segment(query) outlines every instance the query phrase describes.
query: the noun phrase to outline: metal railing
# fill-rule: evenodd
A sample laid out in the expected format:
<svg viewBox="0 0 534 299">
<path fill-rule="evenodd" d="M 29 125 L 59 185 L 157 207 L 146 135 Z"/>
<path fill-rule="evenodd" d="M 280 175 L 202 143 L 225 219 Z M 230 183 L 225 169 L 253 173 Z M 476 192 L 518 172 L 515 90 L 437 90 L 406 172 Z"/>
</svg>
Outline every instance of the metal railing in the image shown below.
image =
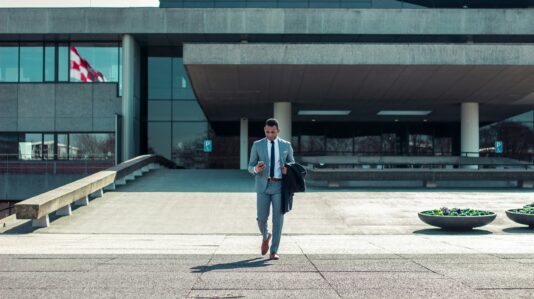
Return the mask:
<svg viewBox="0 0 534 299">
<path fill-rule="evenodd" d="M 443 168 L 444 169 L 464 168 L 479 169 L 515 169 L 534 170 L 534 155 L 530 154 L 524 154 L 518 158 L 505 156 L 504 157 L 499 154 L 494 154 L 490 155 L 477 152 L 463 152 L 459 155 L 453 156 L 435 156 L 431 155 L 409 156 L 379 155 L 349 156 L 345 155 L 327 156 L 303 156 L 296 158 L 311 168 L 322 169 L 370 169 L 398 169 L 406 168 L 435 169 Z"/>
<path fill-rule="evenodd" d="M 67 160 L 62 157 L 53 156 L 39 157 L 32 155 L 10 154 L 0 154 L 0 174 L 49 174 L 53 175 L 60 174 L 91 174 L 105 169 L 115 165 L 114 155 L 85 155 L 81 157 L 71 158 Z"/>
</svg>

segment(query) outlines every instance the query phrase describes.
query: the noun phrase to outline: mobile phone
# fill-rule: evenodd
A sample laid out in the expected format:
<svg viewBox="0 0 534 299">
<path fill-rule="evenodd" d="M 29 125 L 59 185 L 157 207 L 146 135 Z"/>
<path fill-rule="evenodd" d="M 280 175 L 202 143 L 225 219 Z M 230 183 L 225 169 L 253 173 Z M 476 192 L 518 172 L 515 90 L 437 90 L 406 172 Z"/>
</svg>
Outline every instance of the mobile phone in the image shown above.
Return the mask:
<svg viewBox="0 0 534 299">
<path fill-rule="evenodd" d="M 265 163 L 262 161 L 258 161 L 258 166 L 260 166 L 260 167 L 264 165 Z"/>
</svg>

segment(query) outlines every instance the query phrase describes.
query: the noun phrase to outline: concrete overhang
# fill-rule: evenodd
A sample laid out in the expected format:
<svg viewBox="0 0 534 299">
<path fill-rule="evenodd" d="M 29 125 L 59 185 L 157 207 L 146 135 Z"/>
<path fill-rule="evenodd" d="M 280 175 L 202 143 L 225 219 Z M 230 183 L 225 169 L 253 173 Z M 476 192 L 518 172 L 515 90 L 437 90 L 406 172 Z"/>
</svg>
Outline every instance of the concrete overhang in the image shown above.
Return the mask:
<svg viewBox="0 0 534 299">
<path fill-rule="evenodd" d="M 495 45 L 483 44 L 184 44 L 184 63 L 191 79 L 194 90 L 208 118 L 214 121 L 238 120 L 241 116 L 260 121 L 272 115 L 273 103 L 279 101 L 289 101 L 293 103 L 294 120 L 308 120 L 313 117 L 297 115 L 297 111 L 311 109 L 316 110 L 335 109 L 352 110 L 348 116 L 322 117 L 318 118 L 333 121 L 390 121 L 396 117 L 376 116 L 379 110 L 431 110 L 432 114 L 422 117 L 403 117 L 402 120 L 460 121 L 460 102 L 480 102 L 480 121 L 485 122 L 497 121 L 534 108 L 534 45 L 524 44 Z"/>
</svg>

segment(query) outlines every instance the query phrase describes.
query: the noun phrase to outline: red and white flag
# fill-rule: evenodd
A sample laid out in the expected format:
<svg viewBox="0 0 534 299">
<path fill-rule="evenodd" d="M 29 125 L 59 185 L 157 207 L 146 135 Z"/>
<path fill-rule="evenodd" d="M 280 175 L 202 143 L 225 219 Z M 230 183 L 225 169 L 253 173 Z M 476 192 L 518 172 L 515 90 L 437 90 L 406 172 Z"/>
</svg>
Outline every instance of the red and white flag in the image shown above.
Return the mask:
<svg viewBox="0 0 534 299">
<path fill-rule="evenodd" d="M 82 58 L 75 47 L 70 47 L 70 78 L 78 81 L 85 82 L 107 82 L 107 80 L 102 73 L 97 71 L 93 69 L 89 62 Z"/>
</svg>

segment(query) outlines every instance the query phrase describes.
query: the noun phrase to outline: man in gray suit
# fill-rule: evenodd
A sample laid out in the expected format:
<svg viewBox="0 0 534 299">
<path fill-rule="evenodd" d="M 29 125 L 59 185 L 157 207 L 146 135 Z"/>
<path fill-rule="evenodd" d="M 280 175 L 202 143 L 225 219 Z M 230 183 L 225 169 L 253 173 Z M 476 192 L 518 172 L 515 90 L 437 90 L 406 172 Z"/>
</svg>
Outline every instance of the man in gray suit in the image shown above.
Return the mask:
<svg viewBox="0 0 534 299">
<path fill-rule="evenodd" d="M 266 122 L 264 128 L 265 138 L 254 142 L 251 151 L 248 171 L 255 176 L 255 188 L 257 195 L 257 220 L 260 231 L 263 237 L 261 248 L 262 255 L 266 254 L 269 248 L 269 241 L 271 238 L 271 233 L 269 233 L 267 222 L 271 204 L 272 208 L 272 242 L 270 250 L 270 259 L 280 259 L 277 253 L 281 236 L 284 216 L 281 212 L 282 174 L 288 173 L 284 163 L 290 163 L 294 162 L 293 150 L 290 143 L 278 137 L 280 130 L 277 119 L 270 118 Z"/>
</svg>

